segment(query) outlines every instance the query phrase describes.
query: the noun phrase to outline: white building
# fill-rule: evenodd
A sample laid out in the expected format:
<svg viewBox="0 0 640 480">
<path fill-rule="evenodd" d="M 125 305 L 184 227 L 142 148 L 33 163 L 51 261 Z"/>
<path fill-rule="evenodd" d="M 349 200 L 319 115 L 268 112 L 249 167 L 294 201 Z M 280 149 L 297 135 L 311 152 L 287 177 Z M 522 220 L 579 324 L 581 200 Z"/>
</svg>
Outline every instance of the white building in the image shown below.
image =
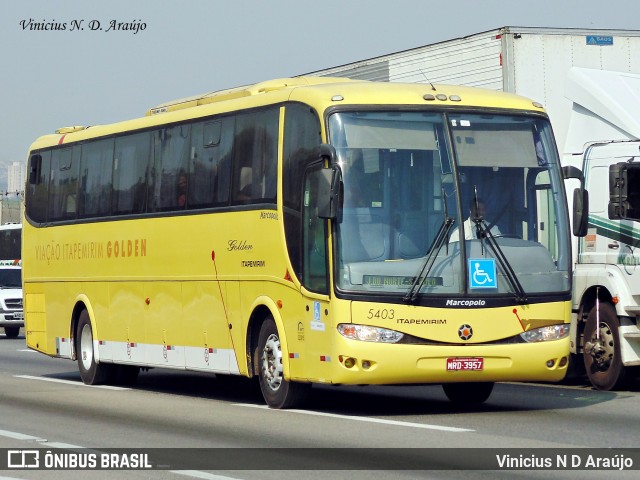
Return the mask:
<svg viewBox="0 0 640 480">
<path fill-rule="evenodd" d="M 11 193 L 20 192 L 24 191 L 24 165 L 19 162 L 12 162 L 12 164 L 8 166 L 7 192 Z"/>
</svg>

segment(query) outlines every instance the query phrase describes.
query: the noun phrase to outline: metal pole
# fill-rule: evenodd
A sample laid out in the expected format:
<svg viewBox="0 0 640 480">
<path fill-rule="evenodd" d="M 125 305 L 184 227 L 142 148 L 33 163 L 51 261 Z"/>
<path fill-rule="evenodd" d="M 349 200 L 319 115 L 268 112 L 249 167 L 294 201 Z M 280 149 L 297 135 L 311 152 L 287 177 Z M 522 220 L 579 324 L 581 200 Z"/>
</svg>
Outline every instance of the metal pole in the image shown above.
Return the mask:
<svg viewBox="0 0 640 480">
<path fill-rule="evenodd" d="M 596 290 L 596 339 L 600 341 L 600 314 L 599 291 L 599 287 L 597 287 Z"/>
</svg>

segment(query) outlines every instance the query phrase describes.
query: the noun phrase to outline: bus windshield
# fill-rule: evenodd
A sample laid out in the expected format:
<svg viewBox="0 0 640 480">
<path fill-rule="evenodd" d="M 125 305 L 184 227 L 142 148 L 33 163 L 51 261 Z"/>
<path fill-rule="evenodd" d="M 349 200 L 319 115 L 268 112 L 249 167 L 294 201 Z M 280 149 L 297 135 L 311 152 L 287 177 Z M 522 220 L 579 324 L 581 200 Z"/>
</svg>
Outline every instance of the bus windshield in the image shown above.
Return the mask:
<svg viewBox="0 0 640 480">
<path fill-rule="evenodd" d="M 329 120 L 330 140 L 337 150 L 344 190 L 342 209 L 335 226 L 338 289 L 343 292 L 418 296 L 437 295 L 527 296 L 568 291 L 570 265 L 568 223 L 563 207 L 564 197 L 557 156 L 548 120 L 535 116 L 488 113 L 428 113 L 412 111 L 350 111 L 334 113 Z"/>
</svg>

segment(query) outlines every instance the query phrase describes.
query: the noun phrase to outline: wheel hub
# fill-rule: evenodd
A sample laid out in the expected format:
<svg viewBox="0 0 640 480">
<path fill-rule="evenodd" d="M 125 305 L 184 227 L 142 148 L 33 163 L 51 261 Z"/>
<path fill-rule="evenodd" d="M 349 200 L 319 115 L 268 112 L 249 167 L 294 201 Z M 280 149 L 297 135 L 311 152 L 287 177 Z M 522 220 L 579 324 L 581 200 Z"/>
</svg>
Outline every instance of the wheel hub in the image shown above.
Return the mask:
<svg viewBox="0 0 640 480">
<path fill-rule="evenodd" d="M 93 341 L 91 328 L 87 325 L 84 325 L 81 333 L 80 340 L 80 352 L 82 364 L 85 369 L 89 370 L 93 361 Z"/>
<path fill-rule="evenodd" d="M 602 322 L 600 324 L 600 338 L 596 340 L 595 335 L 591 340 L 585 344 L 585 352 L 592 357 L 594 366 L 600 371 L 605 371 L 609 369 L 613 360 L 615 340 L 610 327 L 606 323 Z"/>
<path fill-rule="evenodd" d="M 274 391 L 278 390 L 282 382 L 283 377 L 282 356 L 279 339 L 274 333 L 267 338 L 262 354 L 262 360 L 261 365 L 263 376 L 268 386 Z"/>
</svg>

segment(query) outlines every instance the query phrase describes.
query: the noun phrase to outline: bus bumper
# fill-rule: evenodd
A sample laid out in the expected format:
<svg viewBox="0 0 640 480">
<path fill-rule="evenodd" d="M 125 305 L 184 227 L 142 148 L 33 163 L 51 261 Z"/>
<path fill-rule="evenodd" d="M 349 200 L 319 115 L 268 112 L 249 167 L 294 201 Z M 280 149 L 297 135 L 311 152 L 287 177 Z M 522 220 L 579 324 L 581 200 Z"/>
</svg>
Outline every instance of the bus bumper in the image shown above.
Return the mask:
<svg viewBox="0 0 640 480">
<path fill-rule="evenodd" d="M 528 344 L 492 345 L 488 344 L 456 346 L 374 344 L 349 340 L 344 341 L 331 358 L 331 373 L 325 378 L 331 378 L 331 383 L 342 384 L 382 384 L 451 383 L 458 382 L 543 381 L 556 382 L 563 379 L 567 371 L 569 355 L 569 338 L 558 340 Z"/>
</svg>

